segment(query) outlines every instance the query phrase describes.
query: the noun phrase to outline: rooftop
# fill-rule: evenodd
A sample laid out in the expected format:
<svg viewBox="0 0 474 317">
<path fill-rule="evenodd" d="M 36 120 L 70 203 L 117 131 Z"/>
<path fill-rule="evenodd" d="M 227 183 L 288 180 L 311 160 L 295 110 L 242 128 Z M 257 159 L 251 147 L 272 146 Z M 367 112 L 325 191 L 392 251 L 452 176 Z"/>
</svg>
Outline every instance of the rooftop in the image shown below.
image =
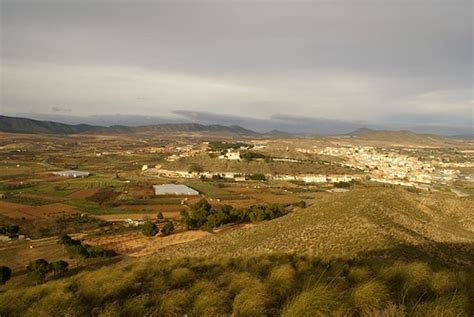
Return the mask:
<svg viewBox="0 0 474 317">
<path fill-rule="evenodd" d="M 163 184 L 161 185 L 153 185 L 154 191 L 155 191 L 155 195 L 199 195 L 199 192 L 187 186 L 180 184 Z"/>
<path fill-rule="evenodd" d="M 58 176 L 75 177 L 85 177 L 90 175 L 90 172 L 85 171 L 71 170 L 63 170 L 65 171 L 61 171 L 53 172 L 53 174 Z"/>
</svg>

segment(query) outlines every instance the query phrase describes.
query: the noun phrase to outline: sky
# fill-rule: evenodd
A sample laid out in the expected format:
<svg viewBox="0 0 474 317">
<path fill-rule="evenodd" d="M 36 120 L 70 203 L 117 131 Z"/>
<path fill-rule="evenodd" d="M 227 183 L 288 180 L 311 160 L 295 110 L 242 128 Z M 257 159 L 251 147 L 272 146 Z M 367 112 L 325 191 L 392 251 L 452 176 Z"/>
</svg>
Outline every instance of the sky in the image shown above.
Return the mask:
<svg viewBox="0 0 474 317">
<path fill-rule="evenodd" d="M 0 114 L 35 113 L 82 116 L 115 114 L 172 117 L 191 112 L 250 117 L 259 119 L 283 116 L 323 118 L 356 122 L 380 122 L 465 127 L 473 129 L 473 58 L 472 1 L 447 0 L 273 1 L 162 1 L 62 0 L 52 1 L 0 0 L 1 26 L 0 66 L 1 78 Z"/>
</svg>

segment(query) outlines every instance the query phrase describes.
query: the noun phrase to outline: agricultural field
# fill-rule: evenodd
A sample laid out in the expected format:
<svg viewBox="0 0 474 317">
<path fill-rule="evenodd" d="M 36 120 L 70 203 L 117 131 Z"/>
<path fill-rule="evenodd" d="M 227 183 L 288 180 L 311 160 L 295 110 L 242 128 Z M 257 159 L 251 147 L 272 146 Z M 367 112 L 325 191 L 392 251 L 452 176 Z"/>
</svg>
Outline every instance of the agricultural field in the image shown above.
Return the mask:
<svg viewBox="0 0 474 317">
<path fill-rule="evenodd" d="M 469 269 L 474 263 L 474 219 L 472 182 L 465 176 L 452 184 L 460 193 L 443 187 L 425 191 L 370 182 L 363 178 L 338 188 L 332 183 L 308 183 L 297 181 L 215 179 L 155 177 L 141 172 L 144 165 L 186 171 L 194 163 L 207 170 L 270 174 L 315 174 L 320 173 L 352 175 L 361 172 L 342 166 L 342 158 L 300 152 L 295 149 L 317 146 L 335 146 L 332 139 L 244 139 L 244 143 L 267 144 L 260 153 L 273 157 L 291 157 L 299 162 L 289 162 L 265 160 L 231 161 L 211 157 L 203 144 L 210 140 L 224 140 L 202 136 L 141 136 L 137 138 L 102 136 L 21 136 L 14 143 L 8 135 L 0 141 L 0 226 L 7 229 L 18 225 L 20 238 L 0 241 L 0 262 L 13 270 L 12 279 L 0 288 L 0 303 L 15 295 L 15 290 L 25 288 L 32 292 L 42 290 L 54 298 L 53 285 L 75 285 L 77 279 L 103 279 L 102 272 L 117 271 L 136 280 L 144 267 L 156 267 L 163 273 L 151 274 L 153 278 L 132 291 L 133 296 L 110 301 L 103 299 L 104 314 L 120 307 L 125 312 L 132 303 L 144 301 L 147 311 L 173 315 L 183 313 L 231 315 L 242 310 L 242 314 L 298 316 L 301 302 L 314 295 L 310 290 L 336 286 L 337 305 L 350 315 L 356 315 L 368 307 L 383 314 L 440 309 L 447 297 L 456 299 L 445 307 L 447 316 L 452 312 L 462 316 L 469 308 Z M 429 297 L 413 297 L 408 303 L 401 300 L 386 272 L 420 269 Z M 69 270 L 61 276 L 50 273 L 35 287 L 26 266 L 38 259 L 68 262 Z M 152 186 L 170 183 L 185 185 L 199 192 L 198 196 L 155 195 Z M 242 279 L 261 292 L 257 303 L 247 302 L 244 290 L 236 289 L 237 279 Z M 185 148 L 189 145 L 200 152 L 171 162 L 166 159 L 172 149 Z M 447 277 L 459 279 L 456 287 L 444 292 L 427 280 Z M 325 268 L 331 272 L 322 283 L 311 280 L 304 289 L 298 281 L 311 272 L 320 276 Z M 91 172 L 90 177 L 74 178 L 55 176 L 51 172 L 69 169 Z M 276 304 L 274 283 L 280 283 L 281 274 L 290 281 Z M 33 299 L 30 304 L 48 316 L 52 303 Z M 375 292 L 385 294 L 368 305 L 363 295 L 353 298 L 357 292 Z M 220 272 L 221 278 L 211 282 L 204 269 Z M 162 283 L 158 298 L 148 287 L 149 283 Z M 126 291 L 128 287 L 124 279 L 116 277 L 117 288 Z M 71 245 L 59 243 L 66 232 L 74 240 Z M 185 284 L 175 284 L 174 279 L 186 278 L 179 274 L 192 276 Z M 165 235 L 162 231 L 164 224 L 173 224 L 173 230 Z M 144 228 L 154 222 L 157 226 L 149 236 Z M 76 307 L 76 312 L 90 313 L 90 306 Z M 311 313 L 323 315 L 326 308 L 317 306 Z M 433 150 L 421 149 L 420 157 L 433 155 Z M 209 209 L 195 209 L 204 199 Z M 16 311 L 31 314 L 28 308 L 17 306 Z M 450 160 L 457 161 L 456 156 L 440 151 Z M 74 253 L 70 247 L 75 245 L 84 248 Z M 471 171 L 467 166 L 461 173 L 468 176 Z M 107 251 L 113 252 L 111 257 L 99 256 Z M 59 314 L 67 312 L 58 307 Z M 7 307 L 0 314 L 10 312 Z M 105 289 L 104 294 L 115 290 Z M 205 292 L 204 285 L 212 294 Z"/>
</svg>

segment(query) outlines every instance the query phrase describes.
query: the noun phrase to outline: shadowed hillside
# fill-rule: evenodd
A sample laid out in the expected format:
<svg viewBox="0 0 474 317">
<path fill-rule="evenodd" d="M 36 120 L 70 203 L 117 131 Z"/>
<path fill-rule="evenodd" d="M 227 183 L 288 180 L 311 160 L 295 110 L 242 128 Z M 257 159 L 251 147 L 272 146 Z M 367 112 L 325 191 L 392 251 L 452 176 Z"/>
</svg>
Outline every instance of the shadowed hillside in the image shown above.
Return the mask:
<svg viewBox="0 0 474 317">
<path fill-rule="evenodd" d="M 402 143 L 428 144 L 446 142 L 450 140 L 436 135 L 415 133 L 410 131 L 400 130 L 402 131 L 375 130 L 370 129 L 366 128 L 361 128 L 347 135 L 355 139 L 369 140 Z"/>
<path fill-rule="evenodd" d="M 389 250 L 403 245 L 410 246 L 404 256 L 411 258 L 423 255 L 444 263 L 464 266 L 474 263 L 474 219 L 471 198 L 458 199 L 448 194 L 436 193 L 413 193 L 400 189 L 359 189 L 337 195 L 325 194 L 316 197 L 312 206 L 271 221 L 257 224 L 244 229 L 223 234 L 214 235 L 192 243 L 163 250 L 159 256 L 174 257 L 178 255 L 186 256 L 221 255 L 250 255 L 277 252 L 289 252 L 302 253 L 325 258 L 355 256 L 360 253 L 375 250 Z M 447 244 L 459 244 L 458 248 L 448 247 Z M 401 256 L 399 251 L 396 256 Z"/>
</svg>

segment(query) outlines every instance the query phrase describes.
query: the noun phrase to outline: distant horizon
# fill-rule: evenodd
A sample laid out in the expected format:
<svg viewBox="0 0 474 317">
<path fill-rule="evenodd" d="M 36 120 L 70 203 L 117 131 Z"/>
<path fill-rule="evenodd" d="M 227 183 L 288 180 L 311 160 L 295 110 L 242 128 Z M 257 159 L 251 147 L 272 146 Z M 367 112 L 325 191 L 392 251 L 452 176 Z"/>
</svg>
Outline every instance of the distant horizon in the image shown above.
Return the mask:
<svg viewBox="0 0 474 317">
<path fill-rule="evenodd" d="M 212 116 L 219 116 L 215 114 L 206 114 L 212 118 L 195 118 L 195 119 L 183 117 L 172 118 L 134 115 L 127 115 L 117 114 L 104 116 L 98 115 L 85 117 L 73 116 L 38 114 L 0 114 L 6 117 L 20 118 L 61 123 L 65 124 L 74 125 L 86 124 L 94 126 L 107 127 L 117 126 L 136 127 L 171 124 L 199 124 L 207 126 L 218 125 L 230 127 L 235 126 L 259 133 L 270 133 L 275 131 L 297 135 L 340 135 L 349 134 L 362 129 L 366 129 L 376 131 L 407 131 L 415 133 L 428 134 L 443 136 L 469 136 L 474 135 L 474 131 L 469 128 L 454 130 L 454 127 L 450 127 L 397 125 L 387 125 L 364 122 L 354 123 L 322 118 L 306 118 L 308 126 L 313 122 L 317 122 L 324 127 L 315 127 L 312 129 L 307 126 L 300 128 L 306 123 L 299 123 L 300 130 L 293 130 L 298 128 L 282 118 L 278 121 L 283 122 L 287 129 L 278 126 L 278 122 L 272 121 L 272 118 L 264 119 L 249 118 L 243 117 L 232 117 L 233 120 L 241 120 L 239 121 L 231 122 L 219 120 L 213 121 Z M 266 129 L 255 128 L 255 124 L 261 123 L 265 122 Z M 327 131 L 326 127 L 337 122 L 339 125 Z"/>
</svg>

